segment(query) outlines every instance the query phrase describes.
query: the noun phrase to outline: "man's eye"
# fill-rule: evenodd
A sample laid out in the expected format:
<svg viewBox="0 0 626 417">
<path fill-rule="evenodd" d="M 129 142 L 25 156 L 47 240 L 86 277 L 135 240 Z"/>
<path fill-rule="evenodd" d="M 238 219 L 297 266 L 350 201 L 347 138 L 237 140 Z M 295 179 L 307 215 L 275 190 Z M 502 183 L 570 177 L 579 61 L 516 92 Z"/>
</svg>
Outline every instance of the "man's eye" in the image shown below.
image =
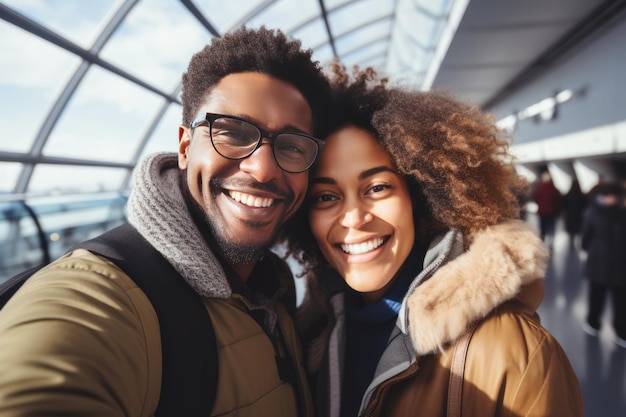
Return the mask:
<svg viewBox="0 0 626 417">
<path fill-rule="evenodd" d="M 281 153 L 284 154 L 301 154 L 305 153 L 305 150 L 300 146 L 294 143 L 281 143 L 280 145 L 276 145 L 276 151 Z"/>
<path fill-rule="evenodd" d="M 213 129 L 212 134 L 214 140 L 227 141 L 233 143 L 239 143 L 246 144 L 250 142 L 249 137 L 242 132 L 235 130 L 229 130 L 223 129 L 217 130 Z"/>
<path fill-rule="evenodd" d="M 215 136 L 224 137 L 235 138 L 239 138 L 243 137 L 242 133 L 238 131 L 234 130 L 224 129 L 213 129 L 212 133 L 214 137 Z"/>
</svg>

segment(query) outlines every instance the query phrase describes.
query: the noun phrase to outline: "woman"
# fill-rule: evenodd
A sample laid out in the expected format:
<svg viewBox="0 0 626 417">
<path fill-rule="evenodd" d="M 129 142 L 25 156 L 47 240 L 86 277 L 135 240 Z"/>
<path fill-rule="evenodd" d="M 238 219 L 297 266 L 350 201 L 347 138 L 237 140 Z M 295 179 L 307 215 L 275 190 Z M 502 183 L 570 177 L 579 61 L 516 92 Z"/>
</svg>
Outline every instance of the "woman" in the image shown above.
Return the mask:
<svg viewBox="0 0 626 417">
<path fill-rule="evenodd" d="M 541 280 L 546 268 L 547 250 L 534 231 L 519 219 L 518 199 L 527 184 L 517 176 L 494 122 L 475 109 L 442 95 L 388 88 L 370 71 L 361 72 L 353 81 L 340 70 L 336 79 L 337 103 L 333 130 L 310 176 L 307 208 L 298 213 L 287 233 L 290 252 L 308 266 L 308 291 L 297 316 L 308 353 L 308 365 L 318 400 L 318 413 L 323 416 L 443 416 L 447 415 L 480 416 L 582 416 L 583 406 L 577 379 L 565 354 L 556 340 L 540 325 L 536 310 L 544 293 Z M 467 333 L 472 336 L 465 355 L 455 353 L 456 347 L 464 348 Z"/>
</svg>

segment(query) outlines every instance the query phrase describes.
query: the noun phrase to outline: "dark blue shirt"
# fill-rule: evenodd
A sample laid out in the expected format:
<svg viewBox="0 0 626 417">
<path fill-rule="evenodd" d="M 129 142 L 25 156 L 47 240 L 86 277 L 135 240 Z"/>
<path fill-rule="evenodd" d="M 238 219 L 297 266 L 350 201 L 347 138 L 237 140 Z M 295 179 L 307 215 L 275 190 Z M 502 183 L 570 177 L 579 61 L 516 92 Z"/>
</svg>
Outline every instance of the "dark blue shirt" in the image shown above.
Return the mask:
<svg viewBox="0 0 626 417">
<path fill-rule="evenodd" d="M 414 248 L 399 272 L 393 283 L 381 299 L 369 305 L 365 305 L 361 294 L 349 288 L 346 293 L 346 348 L 341 417 L 356 417 L 365 391 L 371 382 L 379 359 L 385 348 L 396 321 L 404 297 L 410 284 L 422 269 L 425 251 L 419 248 Z"/>
</svg>

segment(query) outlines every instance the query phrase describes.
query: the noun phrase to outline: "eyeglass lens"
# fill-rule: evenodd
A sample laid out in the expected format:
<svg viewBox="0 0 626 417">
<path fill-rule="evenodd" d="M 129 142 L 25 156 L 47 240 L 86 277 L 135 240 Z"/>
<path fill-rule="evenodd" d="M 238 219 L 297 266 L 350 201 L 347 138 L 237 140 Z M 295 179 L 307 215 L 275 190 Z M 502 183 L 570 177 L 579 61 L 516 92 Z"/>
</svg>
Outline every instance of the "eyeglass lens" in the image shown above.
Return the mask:
<svg viewBox="0 0 626 417">
<path fill-rule="evenodd" d="M 254 152 L 261 137 L 261 132 L 257 127 L 245 121 L 233 118 L 221 117 L 215 119 L 211 125 L 211 138 L 216 151 L 226 158 L 237 159 L 245 158 Z M 275 137 L 272 146 L 275 159 L 278 165 L 287 172 L 302 172 L 309 168 L 317 155 L 318 147 L 317 143 L 312 139 L 303 135 L 286 133 L 281 133 Z"/>
</svg>

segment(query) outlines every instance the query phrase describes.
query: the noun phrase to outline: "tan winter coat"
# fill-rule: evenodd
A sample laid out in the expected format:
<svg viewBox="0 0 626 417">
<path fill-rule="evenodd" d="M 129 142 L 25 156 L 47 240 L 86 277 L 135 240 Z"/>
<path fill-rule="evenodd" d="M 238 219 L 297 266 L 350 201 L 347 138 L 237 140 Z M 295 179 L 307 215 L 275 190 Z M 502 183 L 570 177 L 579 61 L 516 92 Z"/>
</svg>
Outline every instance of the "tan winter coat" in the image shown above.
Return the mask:
<svg viewBox="0 0 626 417">
<path fill-rule="evenodd" d="M 360 415 L 388 417 L 401 416 L 446 416 L 452 354 L 456 343 L 474 323 L 478 323 L 467 352 L 461 405 L 462 417 L 583 416 L 583 402 L 577 378 L 561 345 L 541 326 L 536 310 L 543 297 L 542 278 L 546 270 L 547 251 L 532 229 L 520 221 L 511 221 L 483 231 L 476 235 L 468 250 L 464 252 L 462 236 L 454 230 L 434 242 L 426 255 L 424 269 L 409 288 L 389 343 L 379 362 L 374 378 L 363 399 Z M 339 417 L 341 390 L 343 336 L 339 329 L 343 327 L 343 293 L 337 293 L 330 297 L 328 306 L 333 310 L 333 318 L 327 332 L 309 344 L 309 365 L 317 375 L 317 402 L 321 416 Z M 301 319 L 311 321 L 321 303 L 313 285 L 311 297 L 306 300 L 299 313 Z M 321 340 L 326 340 L 324 356 L 320 353 Z"/>
</svg>

